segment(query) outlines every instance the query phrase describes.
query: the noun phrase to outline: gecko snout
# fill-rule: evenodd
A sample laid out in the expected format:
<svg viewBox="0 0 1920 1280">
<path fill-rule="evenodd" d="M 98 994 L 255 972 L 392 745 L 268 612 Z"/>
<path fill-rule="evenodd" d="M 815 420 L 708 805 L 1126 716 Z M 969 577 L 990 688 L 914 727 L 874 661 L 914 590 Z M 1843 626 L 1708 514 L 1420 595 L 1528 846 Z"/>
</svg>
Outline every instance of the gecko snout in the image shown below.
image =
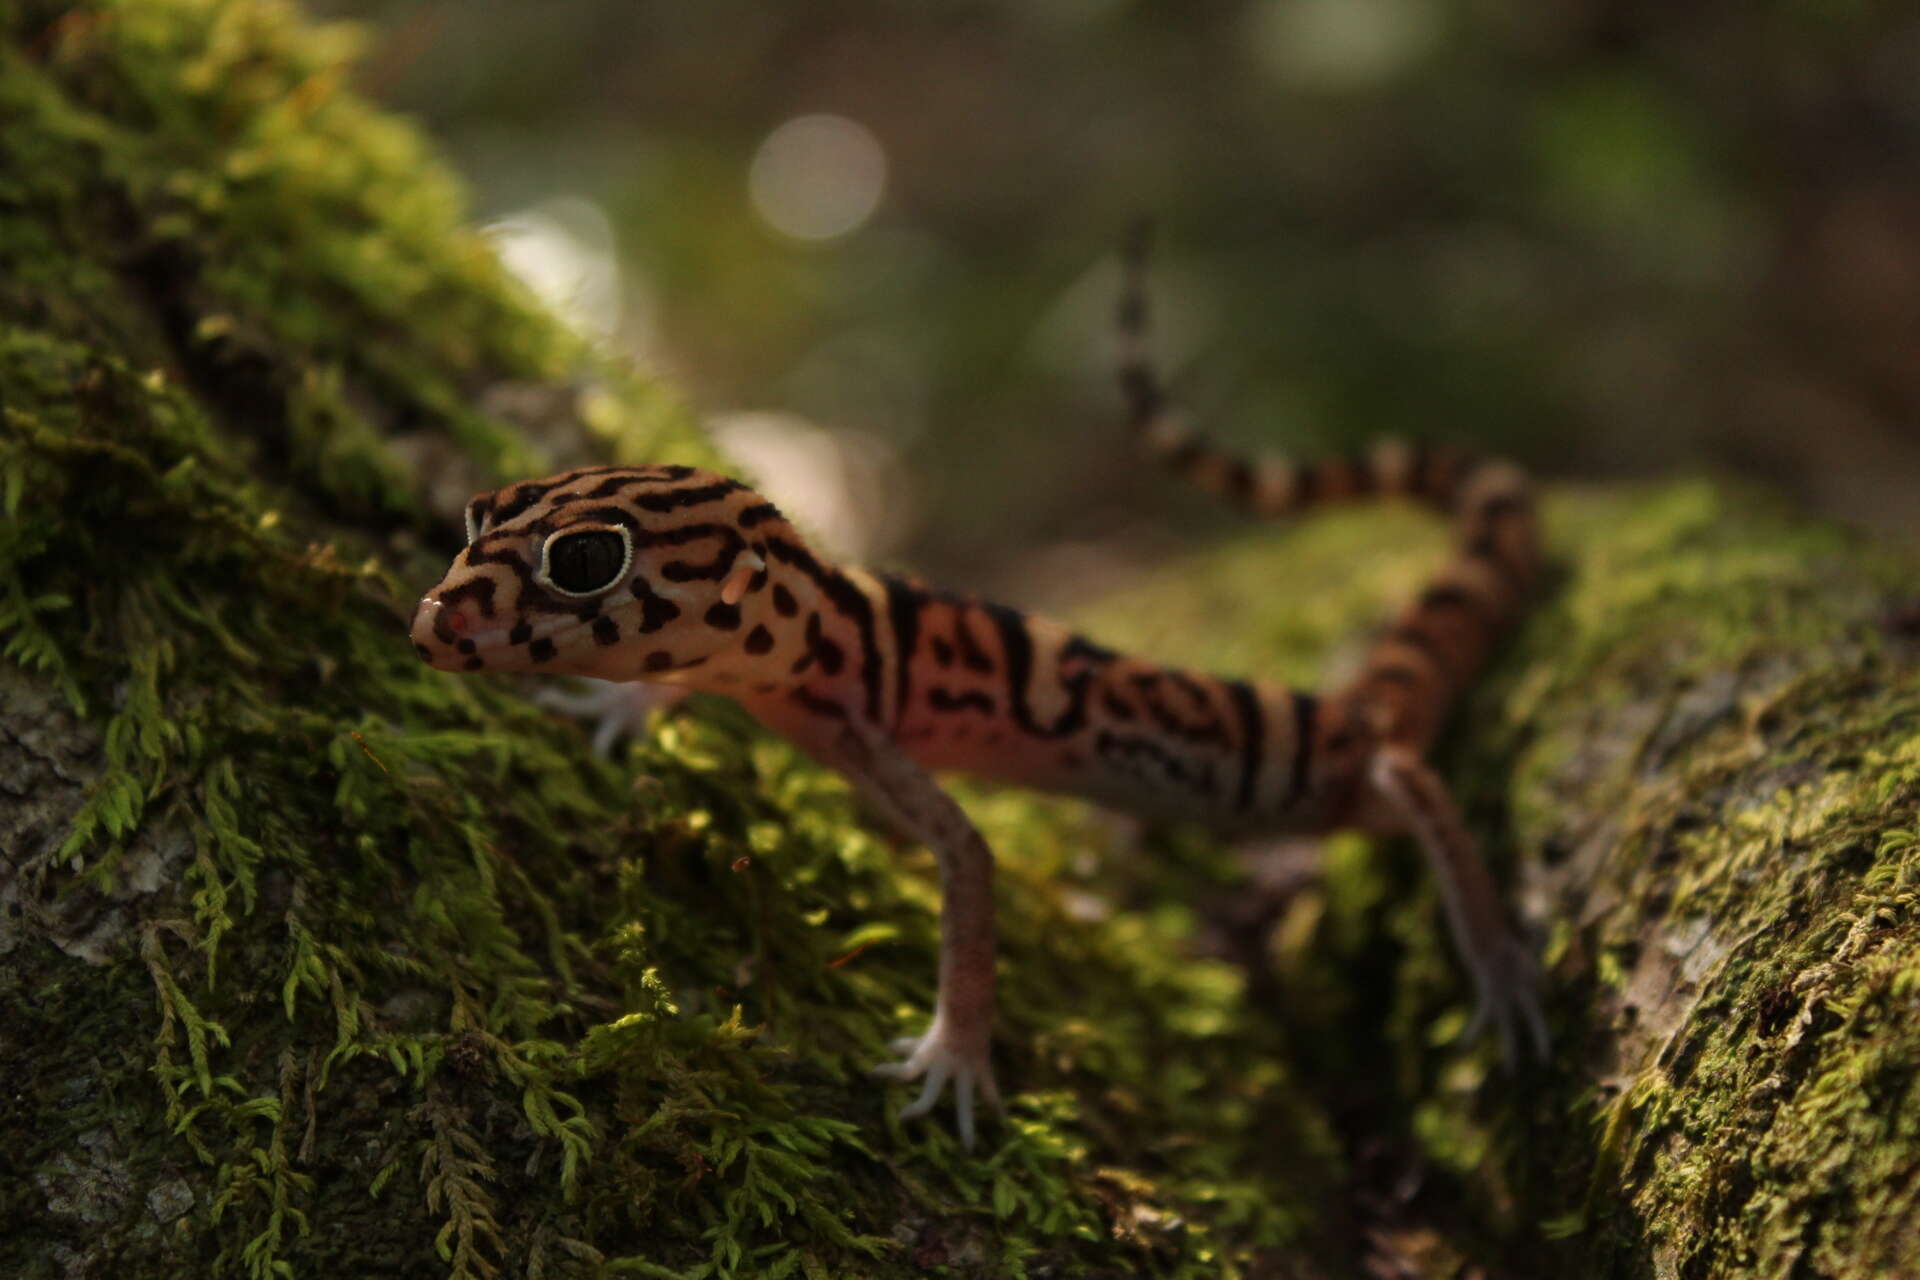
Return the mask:
<svg viewBox="0 0 1920 1280">
<path fill-rule="evenodd" d="M 471 626 L 470 618 L 457 607 L 449 607 L 433 596 L 425 596 L 418 602 L 409 627 L 410 637 L 416 650 L 429 665 L 445 670 L 472 669 L 475 647 L 474 641 L 465 634 Z"/>
</svg>

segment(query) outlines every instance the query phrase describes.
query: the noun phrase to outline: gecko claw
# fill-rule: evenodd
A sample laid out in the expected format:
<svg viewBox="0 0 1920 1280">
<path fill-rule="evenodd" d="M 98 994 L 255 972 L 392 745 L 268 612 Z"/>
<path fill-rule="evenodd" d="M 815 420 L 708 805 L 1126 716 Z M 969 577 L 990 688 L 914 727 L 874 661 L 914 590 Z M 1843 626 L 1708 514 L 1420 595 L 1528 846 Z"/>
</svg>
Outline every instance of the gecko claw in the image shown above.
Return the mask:
<svg viewBox="0 0 1920 1280">
<path fill-rule="evenodd" d="M 893 1050 L 904 1055 L 903 1061 L 882 1064 L 871 1069 L 868 1077 L 890 1083 L 924 1079 L 919 1095 L 897 1113 L 903 1121 L 931 1113 L 950 1081 L 953 1087 L 956 1127 L 963 1148 L 972 1151 L 976 1137 L 974 1100 L 976 1089 L 987 1104 L 997 1110 L 1001 1102 L 984 1039 L 977 1047 L 951 1043 L 959 1038 L 946 1034 L 939 1018 L 924 1036 L 900 1038 L 892 1043 Z"/>
<path fill-rule="evenodd" d="M 1540 1002 L 1537 965 L 1517 938 L 1506 937 L 1493 955 L 1472 966 L 1477 998 L 1474 1013 L 1456 1042 L 1465 1044 L 1477 1041 L 1491 1026 L 1499 1038 L 1503 1064 L 1510 1073 L 1518 1068 L 1520 1055 L 1519 1031 L 1524 1031 L 1526 1044 L 1535 1060 L 1546 1062 L 1550 1056 L 1550 1036 Z"/>
</svg>

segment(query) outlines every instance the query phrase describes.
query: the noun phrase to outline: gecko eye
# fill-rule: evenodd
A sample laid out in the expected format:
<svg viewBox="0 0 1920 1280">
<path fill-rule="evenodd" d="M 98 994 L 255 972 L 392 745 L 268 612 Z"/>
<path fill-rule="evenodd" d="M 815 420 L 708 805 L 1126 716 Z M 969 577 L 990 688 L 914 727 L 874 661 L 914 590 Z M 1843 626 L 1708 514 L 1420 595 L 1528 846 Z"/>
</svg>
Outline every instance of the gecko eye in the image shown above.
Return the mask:
<svg viewBox="0 0 1920 1280">
<path fill-rule="evenodd" d="M 632 557 L 631 538 L 625 529 L 598 528 L 559 535 L 547 541 L 544 548 L 540 579 L 564 594 L 578 596 L 594 595 L 613 585 L 624 576 Z"/>
</svg>

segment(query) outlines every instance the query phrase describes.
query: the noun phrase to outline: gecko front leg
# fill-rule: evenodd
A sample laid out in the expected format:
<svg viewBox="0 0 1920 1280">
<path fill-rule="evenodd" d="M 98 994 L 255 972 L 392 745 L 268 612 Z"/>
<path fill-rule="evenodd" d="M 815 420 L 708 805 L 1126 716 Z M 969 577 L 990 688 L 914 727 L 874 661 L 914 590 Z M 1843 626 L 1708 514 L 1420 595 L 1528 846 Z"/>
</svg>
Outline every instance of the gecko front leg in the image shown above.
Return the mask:
<svg viewBox="0 0 1920 1280">
<path fill-rule="evenodd" d="M 995 937 L 992 854 L 985 840 L 957 803 L 891 739 L 849 714 L 821 716 L 814 712 L 794 713 L 784 701 L 742 699 L 757 716 L 818 759 L 840 771 L 879 818 L 904 836 L 932 848 L 941 874 L 942 912 L 937 996 L 932 1022 L 923 1034 L 894 1042 L 903 1060 L 875 1067 L 872 1076 L 889 1081 L 925 1080 L 918 1097 L 899 1112 L 908 1120 L 930 1112 L 951 1082 L 961 1144 L 971 1150 L 975 1141 L 974 1093 L 996 1109 L 1001 1104 L 990 1057 L 995 975 Z"/>
</svg>

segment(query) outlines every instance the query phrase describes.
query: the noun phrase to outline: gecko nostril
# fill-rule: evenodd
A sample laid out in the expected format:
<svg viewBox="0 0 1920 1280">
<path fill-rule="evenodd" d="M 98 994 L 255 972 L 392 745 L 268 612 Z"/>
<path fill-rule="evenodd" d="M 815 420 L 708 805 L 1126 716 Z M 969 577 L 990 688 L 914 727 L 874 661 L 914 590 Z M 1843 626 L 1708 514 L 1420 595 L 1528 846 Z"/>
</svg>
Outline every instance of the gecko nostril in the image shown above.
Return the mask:
<svg viewBox="0 0 1920 1280">
<path fill-rule="evenodd" d="M 440 644 L 451 646 L 455 641 L 455 635 L 450 623 L 450 617 L 455 611 L 448 609 L 438 599 L 428 596 L 422 598 L 416 608 L 410 623 L 410 633 L 416 647 L 431 662 L 430 643 L 436 641 Z"/>
</svg>

